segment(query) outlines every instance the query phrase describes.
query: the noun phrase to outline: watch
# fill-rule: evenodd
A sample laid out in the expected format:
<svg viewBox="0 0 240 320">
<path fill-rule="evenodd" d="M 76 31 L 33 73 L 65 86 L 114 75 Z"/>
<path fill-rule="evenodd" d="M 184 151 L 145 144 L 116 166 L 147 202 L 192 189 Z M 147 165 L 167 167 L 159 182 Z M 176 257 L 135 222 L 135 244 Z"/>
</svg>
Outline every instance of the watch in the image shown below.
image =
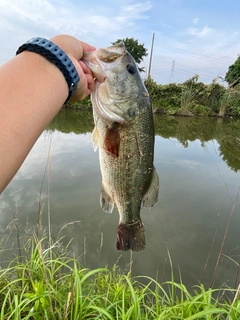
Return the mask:
<svg viewBox="0 0 240 320">
<path fill-rule="evenodd" d="M 36 37 L 28 41 L 19 47 L 16 53 L 16 55 L 26 50 L 37 53 L 43 56 L 54 64 L 61 71 L 64 76 L 69 88 L 69 94 L 67 99 L 65 103 L 70 99 L 76 90 L 80 78 L 76 69 L 74 65 L 70 59 L 64 51 L 54 43 L 49 40 L 40 37 Z"/>
</svg>

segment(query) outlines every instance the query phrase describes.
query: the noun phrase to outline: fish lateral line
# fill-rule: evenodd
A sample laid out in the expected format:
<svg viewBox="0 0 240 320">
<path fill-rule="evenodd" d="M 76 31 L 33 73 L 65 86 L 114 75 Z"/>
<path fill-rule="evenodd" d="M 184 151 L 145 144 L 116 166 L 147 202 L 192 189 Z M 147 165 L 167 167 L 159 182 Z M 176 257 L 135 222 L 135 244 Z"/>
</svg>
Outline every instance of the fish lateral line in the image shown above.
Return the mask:
<svg viewBox="0 0 240 320">
<path fill-rule="evenodd" d="M 138 137 L 137 133 L 135 133 L 135 137 L 138 150 L 139 158 L 140 156 L 140 162 L 142 157 L 143 157 L 143 153 L 140 146 Z"/>
</svg>

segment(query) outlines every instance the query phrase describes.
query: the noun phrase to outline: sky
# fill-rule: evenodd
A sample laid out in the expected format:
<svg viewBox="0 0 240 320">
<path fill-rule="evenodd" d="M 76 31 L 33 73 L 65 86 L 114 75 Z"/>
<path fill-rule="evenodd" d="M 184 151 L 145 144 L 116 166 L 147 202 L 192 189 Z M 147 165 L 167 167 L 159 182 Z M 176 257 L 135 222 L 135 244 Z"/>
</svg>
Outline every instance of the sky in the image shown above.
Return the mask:
<svg viewBox="0 0 240 320">
<path fill-rule="evenodd" d="M 222 84 L 227 84 L 221 79 L 224 78 L 229 66 L 234 63 L 240 53 L 240 0 L 148 0 L 144 1 L 134 0 L 91 0 L 86 1 L 76 0 L 0 0 L 0 65 L 11 59 L 20 45 L 32 38 L 37 36 L 47 38 L 60 34 L 69 34 L 97 47 L 106 47 L 118 39 L 123 39 L 127 37 L 136 39 L 148 49 L 148 55 L 140 65 L 147 71 L 141 75 L 146 78 L 148 74 L 151 48 L 153 42 L 152 60 L 150 74 L 156 83 L 165 84 L 172 82 L 181 83 L 197 74 L 199 75 L 199 80 L 207 84 L 215 79 Z"/>
</svg>

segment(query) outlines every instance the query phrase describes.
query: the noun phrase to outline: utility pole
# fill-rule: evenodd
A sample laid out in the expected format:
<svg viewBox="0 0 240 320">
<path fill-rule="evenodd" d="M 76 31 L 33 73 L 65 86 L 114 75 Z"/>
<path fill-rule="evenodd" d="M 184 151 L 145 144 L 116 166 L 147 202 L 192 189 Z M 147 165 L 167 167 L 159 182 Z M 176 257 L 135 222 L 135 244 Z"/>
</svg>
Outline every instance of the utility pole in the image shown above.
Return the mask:
<svg viewBox="0 0 240 320">
<path fill-rule="evenodd" d="M 170 83 L 174 83 L 174 72 L 175 64 L 175 60 L 173 60 L 172 65 L 170 77 Z"/>
<path fill-rule="evenodd" d="M 151 49 L 150 56 L 149 66 L 148 73 L 148 79 L 150 76 L 151 70 L 152 56 L 153 51 L 154 39 L 154 35 L 155 35 L 153 32 L 152 41 Z"/>
</svg>

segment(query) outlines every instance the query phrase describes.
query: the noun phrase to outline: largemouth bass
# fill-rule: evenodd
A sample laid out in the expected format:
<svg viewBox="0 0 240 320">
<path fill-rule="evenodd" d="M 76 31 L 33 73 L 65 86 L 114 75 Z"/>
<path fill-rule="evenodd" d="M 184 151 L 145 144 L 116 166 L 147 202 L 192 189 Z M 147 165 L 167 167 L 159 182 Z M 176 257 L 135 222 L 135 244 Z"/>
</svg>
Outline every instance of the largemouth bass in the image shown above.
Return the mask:
<svg viewBox="0 0 240 320">
<path fill-rule="evenodd" d="M 154 127 L 152 110 L 148 93 L 142 81 L 136 64 L 132 56 L 127 52 L 122 42 L 113 46 L 84 54 L 83 61 L 92 71 L 96 79 L 95 88 L 91 95 L 95 127 L 92 136 L 95 151 L 99 146 L 99 155 L 102 178 L 102 187 L 100 197 L 100 203 L 103 210 L 108 213 L 112 212 L 116 203 L 119 214 L 119 223 L 117 233 L 117 249 L 125 251 L 129 250 L 140 251 L 145 248 L 145 242 L 144 227 L 140 215 L 141 204 L 145 207 L 151 207 L 158 201 L 159 179 L 153 164 L 154 152 Z"/>
</svg>

